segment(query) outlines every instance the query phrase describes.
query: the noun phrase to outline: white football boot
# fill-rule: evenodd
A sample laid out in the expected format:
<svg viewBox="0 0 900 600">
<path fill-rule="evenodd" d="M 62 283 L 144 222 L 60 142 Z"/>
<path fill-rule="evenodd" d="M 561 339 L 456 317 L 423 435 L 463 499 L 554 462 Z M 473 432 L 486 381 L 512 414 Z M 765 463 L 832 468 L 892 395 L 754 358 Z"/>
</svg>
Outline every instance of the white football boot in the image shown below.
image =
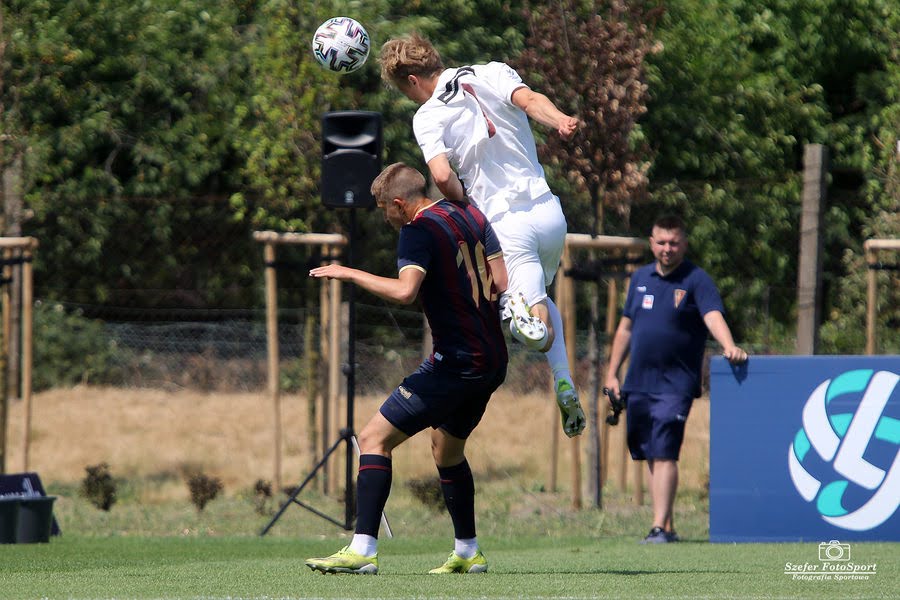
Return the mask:
<svg viewBox="0 0 900 600">
<path fill-rule="evenodd" d="M 509 294 L 503 311 L 509 310 L 510 320 L 509 328 L 513 337 L 530 349 L 537 350 L 544 350 L 549 334 L 545 325 L 538 317 L 531 315 L 529 306 L 525 300 L 524 295 L 520 293 Z"/>
</svg>

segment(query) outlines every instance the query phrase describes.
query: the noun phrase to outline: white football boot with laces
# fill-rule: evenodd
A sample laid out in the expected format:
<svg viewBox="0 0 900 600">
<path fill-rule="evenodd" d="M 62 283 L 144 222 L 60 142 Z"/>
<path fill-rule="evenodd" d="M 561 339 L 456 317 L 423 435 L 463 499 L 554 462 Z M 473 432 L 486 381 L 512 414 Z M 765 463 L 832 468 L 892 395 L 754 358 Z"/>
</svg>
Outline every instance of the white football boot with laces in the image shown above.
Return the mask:
<svg viewBox="0 0 900 600">
<path fill-rule="evenodd" d="M 512 336 L 527 347 L 534 350 L 543 350 L 546 344 L 549 333 L 544 323 L 537 317 L 532 315 L 523 294 L 519 293 L 506 294 L 506 302 L 501 301 L 502 308 L 501 319 L 510 318 L 509 326 Z"/>
</svg>

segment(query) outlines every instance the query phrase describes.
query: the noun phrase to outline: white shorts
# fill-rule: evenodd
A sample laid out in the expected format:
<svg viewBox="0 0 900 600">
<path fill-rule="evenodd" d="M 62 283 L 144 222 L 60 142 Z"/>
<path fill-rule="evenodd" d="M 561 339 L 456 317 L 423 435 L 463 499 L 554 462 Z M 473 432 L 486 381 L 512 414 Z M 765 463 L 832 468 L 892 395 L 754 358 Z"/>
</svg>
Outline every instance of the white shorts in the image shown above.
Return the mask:
<svg viewBox="0 0 900 600">
<path fill-rule="evenodd" d="M 513 292 L 521 292 L 530 306 L 547 298 L 547 287 L 551 284 L 558 269 L 564 246 L 567 226 L 558 198 L 549 193 L 521 208 L 513 207 L 498 220 L 491 222 L 501 244 L 509 279 L 508 289 Z"/>
</svg>

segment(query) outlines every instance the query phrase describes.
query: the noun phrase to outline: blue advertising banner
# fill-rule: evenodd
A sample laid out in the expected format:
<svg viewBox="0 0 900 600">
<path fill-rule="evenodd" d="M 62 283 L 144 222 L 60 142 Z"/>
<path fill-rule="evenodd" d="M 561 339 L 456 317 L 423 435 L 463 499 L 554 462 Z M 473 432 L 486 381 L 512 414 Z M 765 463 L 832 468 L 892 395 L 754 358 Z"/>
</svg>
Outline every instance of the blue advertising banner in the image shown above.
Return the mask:
<svg viewBox="0 0 900 600">
<path fill-rule="evenodd" d="M 777 357 L 753 356 L 744 366 L 734 367 L 722 358 L 712 359 L 710 371 L 710 539 L 714 542 L 749 542 L 855 540 L 900 541 L 900 360 L 900 356 L 805 356 Z"/>
</svg>

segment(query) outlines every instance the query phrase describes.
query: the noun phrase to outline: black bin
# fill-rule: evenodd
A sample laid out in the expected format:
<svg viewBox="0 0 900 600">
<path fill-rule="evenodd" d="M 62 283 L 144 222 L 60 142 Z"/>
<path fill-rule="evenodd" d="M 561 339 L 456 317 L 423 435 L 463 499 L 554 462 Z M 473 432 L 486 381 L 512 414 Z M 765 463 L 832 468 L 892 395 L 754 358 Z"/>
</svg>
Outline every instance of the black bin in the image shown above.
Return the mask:
<svg viewBox="0 0 900 600">
<path fill-rule="evenodd" d="M 53 518 L 53 506 L 56 496 L 42 496 L 40 497 L 19 498 L 19 505 L 15 539 L 16 543 L 47 543 L 50 537 Z"/>
<path fill-rule="evenodd" d="M 20 498 L 2 498 L 0 501 L 0 544 L 8 544 L 16 542 L 16 535 Z"/>
</svg>

